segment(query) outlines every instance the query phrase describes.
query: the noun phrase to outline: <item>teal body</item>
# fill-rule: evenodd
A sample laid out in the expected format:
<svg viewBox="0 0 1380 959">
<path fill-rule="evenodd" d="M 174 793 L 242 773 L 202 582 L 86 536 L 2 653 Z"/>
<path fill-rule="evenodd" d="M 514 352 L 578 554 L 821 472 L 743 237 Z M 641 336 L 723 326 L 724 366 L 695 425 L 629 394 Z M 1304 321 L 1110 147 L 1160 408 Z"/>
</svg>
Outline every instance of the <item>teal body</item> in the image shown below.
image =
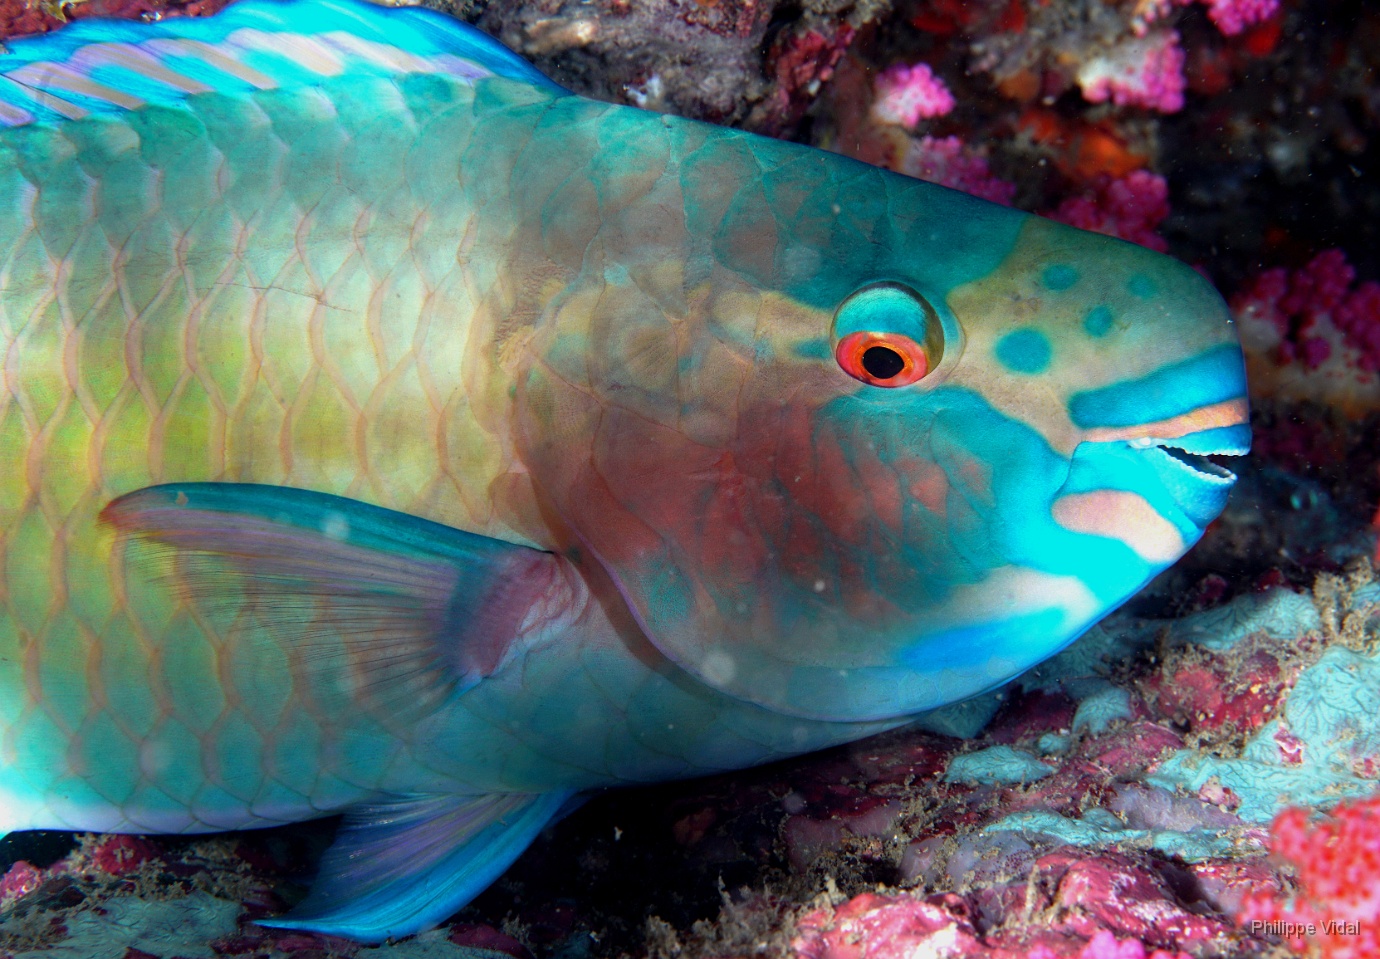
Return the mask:
<svg viewBox="0 0 1380 959">
<path fill-rule="evenodd" d="M 378 941 L 438 923 L 492 881 L 574 796 L 601 788 L 736 769 L 858 738 L 998 685 L 1060 649 L 1189 548 L 1220 509 L 1233 479 L 1201 454 L 1245 452 L 1249 437 L 1241 354 L 1223 302 L 1194 271 L 1156 254 L 803 147 L 570 96 L 482 35 L 434 13 L 305 0 L 245 3 L 206 21 L 83 24 L 0 57 L 0 233 L 13 239 L 0 279 L 0 827 L 185 833 L 273 825 L 341 812 L 347 817 L 310 899 L 278 924 Z"/>
</svg>

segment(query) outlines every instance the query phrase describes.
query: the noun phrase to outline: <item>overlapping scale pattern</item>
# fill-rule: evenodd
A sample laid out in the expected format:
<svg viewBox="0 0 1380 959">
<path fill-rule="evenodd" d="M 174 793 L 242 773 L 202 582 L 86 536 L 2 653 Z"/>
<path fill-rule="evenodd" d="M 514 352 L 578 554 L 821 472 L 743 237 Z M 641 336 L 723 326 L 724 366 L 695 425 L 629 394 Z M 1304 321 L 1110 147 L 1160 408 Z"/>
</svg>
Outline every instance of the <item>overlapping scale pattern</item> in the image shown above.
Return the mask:
<svg viewBox="0 0 1380 959">
<path fill-rule="evenodd" d="M 445 77 L 400 78 L 345 78 L 328 88 L 197 98 L 188 110 L 153 107 L 121 117 L 11 130 L 0 143 L 0 234 L 10 238 L 0 263 L 0 571 L 0 795 L 41 801 L 53 820 L 83 827 L 160 829 L 190 809 L 206 828 L 274 819 L 277 811 L 374 787 L 388 764 L 375 762 L 379 737 L 366 719 L 326 728 L 321 714 L 343 706 L 312 683 L 299 651 L 247 647 L 237 632 L 257 628 L 234 597 L 212 610 L 178 597 L 176 582 L 151 578 L 96 519 L 112 498 L 159 482 L 216 480 L 290 485 L 345 495 L 483 532 L 500 527 L 485 488 L 507 468 L 474 417 L 464 384 L 464 352 L 477 289 L 461 251 L 476 228 L 456 176 L 478 110 L 470 87 Z M 311 754 L 324 760 L 319 772 L 292 758 Z M 88 809 L 117 809 L 93 824 Z M 290 698 L 315 708 L 284 709 Z M 186 676 L 216 677 L 190 686 Z"/>
</svg>

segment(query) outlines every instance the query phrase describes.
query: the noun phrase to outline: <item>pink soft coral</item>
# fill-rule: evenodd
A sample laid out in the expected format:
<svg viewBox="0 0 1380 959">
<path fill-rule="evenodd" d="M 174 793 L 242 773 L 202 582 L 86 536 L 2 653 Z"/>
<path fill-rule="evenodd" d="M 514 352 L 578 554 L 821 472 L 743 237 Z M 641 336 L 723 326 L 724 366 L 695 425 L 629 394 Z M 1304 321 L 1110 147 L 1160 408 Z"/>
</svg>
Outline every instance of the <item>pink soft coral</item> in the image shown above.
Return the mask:
<svg viewBox="0 0 1380 959">
<path fill-rule="evenodd" d="M 1279 9 L 1279 0 L 1202 0 L 1208 8 L 1208 17 L 1225 36 L 1235 36 L 1275 15 Z M 1174 6 L 1188 6 L 1196 0 L 1142 0 L 1137 5 L 1137 19 L 1142 31 L 1146 25 L 1167 15 Z"/>
<path fill-rule="evenodd" d="M 1284 363 L 1299 361 L 1307 368 L 1314 370 L 1333 355 L 1327 329 L 1333 328 L 1342 334 L 1341 342 L 1356 352 L 1350 361 L 1359 369 L 1370 372 L 1380 370 L 1380 284 L 1370 280 L 1354 286 L 1355 272 L 1340 249 L 1322 251 L 1304 266 L 1292 272 L 1282 268 L 1267 269 L 1250 281 L 1232 298 L 1232 309 L 1242 320 L 1267 322 L 1278 333 L 1278 359 Z"/>
<path fill-rule="evenodd" d="M 1248 27 L 1264 21 L 1273 16 L 1279 10 L 1279 0 L 1205 0 L 1208 7 L 1208 16 L 1224 35 L 1233 36 L 1240 34 Z"/>
<path fill-rule="evenodd" d="M 1166 113 L 1176 112 L 1183 107 L 1185 82 L 1183 70 L 1185 56 L 1179 45 L 1179 35 L 1173 30 L 1157 30 L 1140 37 L 1126 39 L 1103 54 L 1090 59 L 1080 67 L 1076 79 L 1087 101 L 1095 103 L 1110 101 L 1119 106 L 1142 106 Z"/>
<path fill-rule="evenodd" d="M 1009 207 L 1017 189 L 1014 184 L 993 176 L 984 157 L 967 148 L 958 137 L 937 138 L 927 136 L 910 140 L 897 166 L 899 172 L 968 193 Z"/>
<path fill-rule="evenodd" d="M 954 97 L 942 80 L 934 74 L 930 66 L 923 62 L 912 65 L 898 64 L 887 69 L 877 77 L 875 85 L 877 97 L 872 107 L 873 116 L 880 122 L 913 127 L 922 119 L 944 116 L 954 109 L 955 103 Z"/>
<path fill-rule="evenodd" d="M 1246 897 L 1237 921 L 1251 933 L 1280 936 L 1296 950 L 1329 959 L 1373 959 L 1380 954 L 1380 796 L 1338 805 L 1330 815 L 1314 823 L 1308 810 L 1290 809 L 1277 816 L 1272 826 L 1272 851 L 1293 865 L 1297 874 L 1297 892 L 1291 901 L 1263 891 Z"/>
<path fill-rule="evenodd" d="M 1160 252 L 1167 250 L 1167 244 L 1155 230 L 1170 213 L 1167 182 L 1161 177 L 1146 171 L 1135 171 L 1125 177 L 1118 179 L 1101 178 L 1094 183 L 1089 193 L 1067 199 L 1049 215 L 1052 219 L 1077 227 L 1121 238 Z"/>
</svg>

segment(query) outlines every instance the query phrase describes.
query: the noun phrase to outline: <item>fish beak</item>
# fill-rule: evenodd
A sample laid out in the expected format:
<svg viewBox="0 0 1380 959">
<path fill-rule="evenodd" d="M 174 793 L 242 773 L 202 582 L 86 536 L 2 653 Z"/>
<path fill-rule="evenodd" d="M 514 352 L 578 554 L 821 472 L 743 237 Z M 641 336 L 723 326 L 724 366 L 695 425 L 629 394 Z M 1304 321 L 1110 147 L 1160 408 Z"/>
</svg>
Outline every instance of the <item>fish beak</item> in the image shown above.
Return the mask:
<svg viewBox="0 0 1380 959">
<path fill-rule="evenodd" d="M 1227 495 L 1236 480 L 1235 474 L 1213 458 L 1239 456 L 1249 452 L 1250 428 L 1246 422 L 1217 427 L 1172 438 L 1142 437 L 1126 441 L 1126 445 L 1146 461 L 1186 518 L 1203 530 L 1225 505 Z"/>
<path fill-rule="evenodd" d="M 1249 425 L 1241 424 L 1235 427 L 1214 429 L 1173 438 L 1140 438 L 1127 441 L 1132 449 L 1151 451 L 1172 461 L 1161 464 L 1166 468 L 1186 469 L 1196 481 L 1211 485 L 1232 485 L 1237 477 L 1227 466 L 1217 461 L 1217 457 L 1241 457 L 1249 452 Z M 1236 433 L 1244 433 L 1244 439 L 1237 439 Z"/>
<path fill-rule="evenodd" d="M 1180 470 L 1200 483 L 1229 487 L 1235 480 L 1235 474 L 1211 457 L 1238 457 L 1249 453 L 1251 439 L 1248 403 L 1245 396 L 1200 407 L 1167 419 L 1130 427 L 1089 430 L 1086 438 L 1092 442 L 1125 442 L 1131 449 L 1148 451 L 1160 461 L 1157 465 L 1166 470 Z"/>
</svg>

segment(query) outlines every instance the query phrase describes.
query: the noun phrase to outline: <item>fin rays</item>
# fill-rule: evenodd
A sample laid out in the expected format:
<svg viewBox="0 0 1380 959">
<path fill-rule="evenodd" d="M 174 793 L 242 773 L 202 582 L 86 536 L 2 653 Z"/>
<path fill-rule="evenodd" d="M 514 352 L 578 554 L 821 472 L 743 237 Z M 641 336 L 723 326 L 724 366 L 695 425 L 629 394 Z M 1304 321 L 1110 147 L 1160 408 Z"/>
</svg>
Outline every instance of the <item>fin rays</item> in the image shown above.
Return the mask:
<svg viewBox="0 0 1380 959">
<path fill-rule="evenodd" d="M 538 606 L 559 615 L 580 603 L 577 586 L 552 554 L 487 538 L 352 500 L 295 489 L 238 484 L 183 484 L 147 488 L 112 501 L 101 517 L 126 539 L 132 571 L 178 589 L 192 607 L 219 614 L 227 638 L 253 655 L 256 644 L 271 644 L 295 657 L 334 688 L 352 691 L 357 704 L 390 724 L 412 725 L 455 696 L 502 668 L 530 630 L 550 626 L 552 617 L 528 615 Z"/>
<path fill-rule="evenodd" d="M 469 797 L 435 796 L 403 797 L 350 809 L 334 843 L 323 858 L 318 877 L 308 898 L 282 918 L 259 921 L 262 925 L 331 934 L 373 943 L 411 934 L 442 922 L 485 888 L 515 861 L 547 823 L 560 814 L 572 795 L 561 791 L 543 794 L 500 794 Z"/>
</svg>

